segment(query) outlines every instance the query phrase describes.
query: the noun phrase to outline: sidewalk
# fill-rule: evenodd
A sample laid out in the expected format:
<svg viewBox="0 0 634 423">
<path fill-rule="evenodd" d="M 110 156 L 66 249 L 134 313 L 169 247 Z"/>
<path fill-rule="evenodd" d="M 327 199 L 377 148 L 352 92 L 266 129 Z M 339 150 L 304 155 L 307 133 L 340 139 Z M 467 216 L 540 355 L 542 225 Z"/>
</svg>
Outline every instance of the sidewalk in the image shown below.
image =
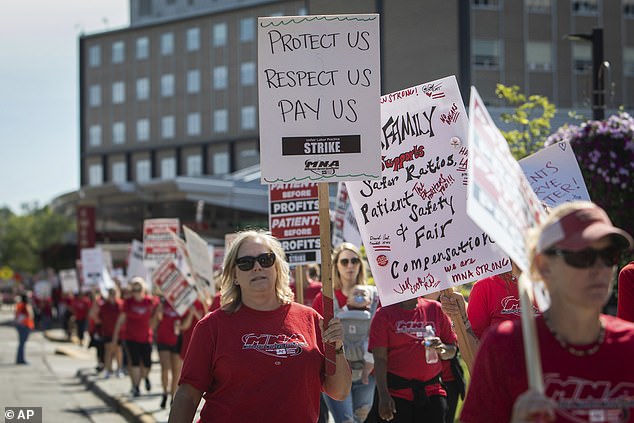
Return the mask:
<svg viewBox="0 0 634 423">
<path fill-rule="evenodd" d="M 135 398 L 130 394 L 131 382 L 129 376 L 104 378 L 103 373 L 97 374 L 96 369 L 96 349 L 83 347 L 68 341 L 62 329 L 51 329 L 44 334 L 48 340 L 60 344 L 55 348 L 55 353 L 71 357 L 80 360 L 85 361 L 86 365 L 77 372 L 78 379 L 92 392 L 130 422 L 147 423 L 160 423 L 168 421 L 169 411 L 169 399 L 168 406 L 164 409 L 159 408 L 162 391 L 160 377 L 160 366 L 158 362 L 158 355 L 154 349 L 152 359 L 153 363 L 149 376 L 151 384 L 151 390 L 146 392 L 143 381 L 141 385 L 141 395 Z"/>
</svg>

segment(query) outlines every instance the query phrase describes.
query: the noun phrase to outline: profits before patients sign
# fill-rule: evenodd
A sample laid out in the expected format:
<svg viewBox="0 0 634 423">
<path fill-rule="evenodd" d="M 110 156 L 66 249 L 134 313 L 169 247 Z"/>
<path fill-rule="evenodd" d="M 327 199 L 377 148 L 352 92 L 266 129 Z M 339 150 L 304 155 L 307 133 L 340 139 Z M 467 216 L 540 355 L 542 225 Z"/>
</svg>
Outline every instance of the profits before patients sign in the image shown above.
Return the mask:
<svg viewBox="0 0 634 423">
<path fill-rule="evenodd" d="M 261 171 L 263 183 L 277 183 L 298 181 L 324 181 L 376 179 L 380 176 L 380 148 L 378 140 L 380 113 L 379 105 L 380 89 L 379 17 L 375 14 L 359 15 L 277 17 L 258 18 L 258 77 Z"/>
<path fill-rule="evenodd" d="M 510 261 L 492 247 L 492 239 L 469 219 L 466 213 L 467 185 L 467 147 L 468 121 L 455 77 L 448 77 L 381 97 L 381 140 L 383 169 L 381 179 L 346 183 L 372 271 L 384 306 L 510 270 Z"/>
</svg>

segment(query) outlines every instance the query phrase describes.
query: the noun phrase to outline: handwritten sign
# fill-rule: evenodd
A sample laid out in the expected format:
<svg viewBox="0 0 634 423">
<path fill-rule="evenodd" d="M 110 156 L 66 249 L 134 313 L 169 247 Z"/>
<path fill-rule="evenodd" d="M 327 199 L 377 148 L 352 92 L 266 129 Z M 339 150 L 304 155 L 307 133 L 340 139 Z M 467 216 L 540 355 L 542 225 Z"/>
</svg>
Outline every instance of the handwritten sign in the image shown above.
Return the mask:
<svg viewBox="0 0 634 423">
<path fill-rule="evenodd" d="M 508 144 L 491 118 L 475 87 L 472 87 L 470 102 L 469 143 L 468 176 L 469 174 L 467 213 L 498 245 L 525 272 L 529 266 L 525 248 L 525 237 L 527 230 L 540 221 L 544 213 L 543 208 L 516 160 L 511 155 Z"/>
<path fill-rule="evenodd" d="M 541 202 L 552 208 L 565 202 L 580 200 L 591 201 L 580 169 L 572 148 L 568 141 L 561 141 L 519 161 L 521 167 L 531 187 Z"/>
<path fill-rule="evenodd" d="M 509 260 L 492 247 L 494 243 L 490 237 L 471 222 L 466 213 L 467 136 L 468 124 L 456 79 L 452 76 L 381 97 L 381 134 L 382 174 L 380 179 L 346 183 L 372 271 L 378 287 L 382 304 L 387 305 L 424 295 L 511 269 Z"/>
<path fill-rule="evenodd" d="M 273 236 L 281 242 L 283 248 L 286 253 L 288 262 L 293 265 L 321 262 L 320 239 L 318 187 L 317 183 L 309 182 L 299 183 L 275 184 L 269 185 L 269 227 Z"/>
<path fill-rule="evenodd" d="M 258 19 L 258 78 L 261 169 L 262 183 L 278 183 L 296 181 L 316 181 L 359 180 L 378 177 L 380 173 L 379 147 L 377 137 L 380 112 L 378 101 L 380 94 L 379 16 L 375 14 L 361 15 L 307 16 L 285 17 L 262 17 Z"/>
</svg>

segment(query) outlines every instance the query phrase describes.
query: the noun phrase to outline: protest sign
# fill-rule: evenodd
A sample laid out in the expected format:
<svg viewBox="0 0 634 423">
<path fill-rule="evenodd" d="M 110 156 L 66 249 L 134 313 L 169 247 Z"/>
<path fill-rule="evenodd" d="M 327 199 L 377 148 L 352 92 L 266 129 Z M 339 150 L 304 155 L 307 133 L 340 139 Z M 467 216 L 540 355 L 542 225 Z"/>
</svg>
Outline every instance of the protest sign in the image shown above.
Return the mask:
<svg viewBox="0 0 634 423">
<path fill-rule="evenodd" d="M 451 76 L 381 97 L 381 115 L 382 175 L 379 180 L 346 183 L 368 259 L 383 305 L 392 304 L 510 270 L 510 261 L 493 248 L 491 238 L 471 221 L 466 214 L 466 172 L 468 123 L 456 79 Z"/>
<path fill-rule="evenodd" d="M 75 269 L 65 269 L 59 271 L 59 276 L 61 284 L 62 292 L 65 293 L 74 293 L 79 292 L 79 285 Z"/>
<path fill-rule="evenodd" d="M 195 273 L 209 282 L 213 285 L 214 284 L 213 263 L 213 259 L 207 242 L 195 232 L 186 226 L 183 226 L 186 242 L 187 251 L 194 271 Z"/>
<path fill-rule="evenodd" d="M 81 249 L 81 269 L 83 277 L 83 282 L 86 287 L 93 287 L 103 285 L 103 272 L 105 265 L 103 259 L 103 253 L 100 247 L 88 248 Z"/>
<path fill-rule="evenodd" d="M 349 242 L 357 246 L 362 246 L 362 240 L 351 203 L 350 203 L 346 185 L 344 182 L 339 182 L 335 205 L 332 235 L 332 246 L 336 246 L 343 242 Z"/>
<path fill-rule="evenodd" d="M 172 257 L 166 257 L 159 265 L 153 273 L 152 278 L 154 282 L 159 287 L 165 298 L 179 315 L 183 316 L 187 309 L 194 303 L 197 298 L 197 294 L 195 290 L 181 271 L 175 261 Z"/>
<path fill-rule="evenodd" d="M 573 150 L 568 141 L 561 141 L 518 161 L 532 189 L 540 201 L 552 208 L 565 202 L 580 200 L 591 201 L 580 169 Z"/>
<path fill-rule="evenodd" d="M 177 252 L 176 245 L 172 237 L 171 232 L 180 234 L 180 224 L 178 218 L 165 218 L 163 219 L 148 219 L 144 220 L 143 233 L 144 263 L 146 268 L 151 269 L 155 268 L 167 257 L 175 257 Z"/>
<path fill-rule="evenodd" d="M 269 186 L 269 227 L 273 236 L 279 240 L 286 254 L 288 262 L 293 265 L 321 262 L 320 245 L 320 229 L 318 187 L 317 183 L 306 182 L 302 183 L 273 184 Z"/>
<path fill-rule="evenodd" d="M 258 17 L 258 78 L 261 172 L 262 183 L 277 183 L 297 181 L 322 181 L 370 179 L 380 177 L 379 147 L 377 138 L 379 118 L 378 101 L 380 94 L 379 14 L 362 15 L 303 16 L 287 17 Z"/>
<path fill-rule="evenodd" d="M 40 298 L 48 298 L 51 296 L 52 290 L 51 283 L 47 280 L 40 280 L 34 283 L 33 290 L 35 297 Z"/>
<path fill-rule="evenodd" d="M 143 259 L 143 244 L 140 240 L 132 240 L 128 256 L 126 275 L 127 279 L 122 279 L 122 285 L 127 287 L 127 281 L 136 276 L 142 277 L 147 280 L 149 272 L 145 266 Z"/>
</svg>

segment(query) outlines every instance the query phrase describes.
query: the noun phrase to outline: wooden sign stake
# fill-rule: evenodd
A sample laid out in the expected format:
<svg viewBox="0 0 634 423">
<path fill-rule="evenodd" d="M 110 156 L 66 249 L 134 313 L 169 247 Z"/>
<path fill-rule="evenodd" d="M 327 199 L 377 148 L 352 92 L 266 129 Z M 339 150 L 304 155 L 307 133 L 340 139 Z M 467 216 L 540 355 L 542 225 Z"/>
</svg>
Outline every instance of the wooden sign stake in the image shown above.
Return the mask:
<svg viewBox="0 0 634 423">
<path fill-rule="evenodd" d="M 321 268 L 322 280 L 324 329 L 327 328 L 329 322 L 334 316 L 333 302 L 334 292 L 332 281 L 331 257 L 330 220 L 329 197 L 329 186 L 327 182 L 318 184 L 319 217 L 320 225 L 320 236 Z M 326 375 L 333 375 L 336 370 L 336 354 L 333 344 L 324 344 L 326 356 Z"/>
</svg>

